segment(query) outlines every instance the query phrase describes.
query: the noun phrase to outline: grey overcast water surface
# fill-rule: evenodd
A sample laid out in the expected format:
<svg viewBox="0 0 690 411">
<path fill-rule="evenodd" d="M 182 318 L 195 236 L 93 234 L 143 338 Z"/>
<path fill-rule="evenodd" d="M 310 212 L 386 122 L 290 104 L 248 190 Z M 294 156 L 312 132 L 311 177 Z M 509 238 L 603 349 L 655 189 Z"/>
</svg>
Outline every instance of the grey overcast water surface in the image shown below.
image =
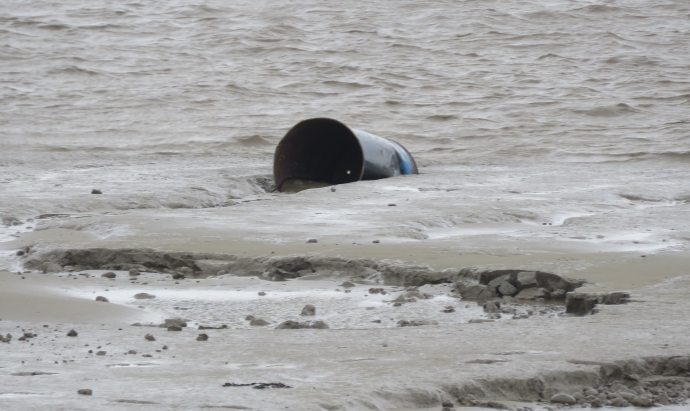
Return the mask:
<svg viewBox="0 0 690 411">
<path fill-rule="evenodd" d="M 568 225 L 570 231 L 552 234 L 575 241 L 590 239 L 640 245 L 647 250 L 686 250 L 690 242 L 690 6 L 687 1 L 385 1 L 370 2 L 246 1 L 63 1 L 7 0 L 0 4 L 0 213 L 26 219 L 42 213 L 223 207 L 250 196 L 262 195 L 270 179 L 274 146 L 291 126 L 303 119 L 324 116 L 402 143 L 414 154 L 423 175 L 361 184 L 353 196 L 373 195 L 373 191 L 386 189 L 434 195 L 425 202 L 455 204 L 453 210 L 413 214 L 399 225 L 413 227 L 416 234 L 394 233 L 390 235 L 417 239 L 449 234 L 426 232 L 469 223 L 497 222 Z M 285 197 L 275 194 L 264 197 L 279 204 Z M 103 189 L 104 196 L 90 196 L 91 188 Z"/>
</svg>

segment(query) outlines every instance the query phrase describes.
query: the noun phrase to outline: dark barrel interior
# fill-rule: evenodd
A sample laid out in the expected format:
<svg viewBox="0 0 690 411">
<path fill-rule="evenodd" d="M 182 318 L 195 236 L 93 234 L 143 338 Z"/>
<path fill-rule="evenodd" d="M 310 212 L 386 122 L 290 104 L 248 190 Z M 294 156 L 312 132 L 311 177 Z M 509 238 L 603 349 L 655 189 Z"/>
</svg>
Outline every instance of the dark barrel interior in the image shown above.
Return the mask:
<svg viewBox="0 0 690 411">
<path fill-rule="evenodd" d="M 324 118 L 317 118 L 302 121 L 289 130 L 276 148 L 274 159 L 274 176 L 277 189 L 281 192 L 283 183 L 290 179 L 298 179 L 330 184 L 339 184 L 360 181 L 364 167 L 364 158 L 361 146 L 357 138 L 349 128 L 336 120 Z"/>
</svg>

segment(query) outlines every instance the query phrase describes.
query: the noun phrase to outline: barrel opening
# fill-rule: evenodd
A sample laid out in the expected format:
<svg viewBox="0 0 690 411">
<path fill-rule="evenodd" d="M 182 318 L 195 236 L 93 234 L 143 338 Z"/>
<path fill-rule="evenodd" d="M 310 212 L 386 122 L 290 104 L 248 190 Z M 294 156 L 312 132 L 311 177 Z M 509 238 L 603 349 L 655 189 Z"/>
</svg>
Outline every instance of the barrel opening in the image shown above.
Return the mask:
<svg viewBox="0 0 690 411">
<path fill-rule="evenodd" d="M 274 175 L 277 189 L 281 192 L 286 181 L 296 179 L 328 185 L 341 184 L 359 181 L 362 176 L 364 165 L 364 156 L 358 139 L 348 127 L 336 120 L 320 118 L 303 121 L 294 126 L 284 137 L 276 149 L 274 161 Z"/>
</svg>

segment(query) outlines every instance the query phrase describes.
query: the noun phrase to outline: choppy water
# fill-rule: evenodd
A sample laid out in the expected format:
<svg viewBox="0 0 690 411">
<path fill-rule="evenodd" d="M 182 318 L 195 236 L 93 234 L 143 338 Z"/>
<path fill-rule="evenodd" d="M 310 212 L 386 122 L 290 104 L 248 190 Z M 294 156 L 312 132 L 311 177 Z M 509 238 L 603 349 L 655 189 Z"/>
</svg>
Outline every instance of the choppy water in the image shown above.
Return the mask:
<svg viewBox="0 0 690 411">
<path fill-rule="evenodd" d="M 48 212 L 82 212 L 111 209 L 224 207 L 248 196 L 263 195 L 271 170 L 273 148 L 288 128 L 300 120 L 319 116 L 334 117 L 349 125 L 401 142 L 414 154 L 424 174 L 414 189 L 460 190 L 474 200 L 457 213 L 480 220 L 488 205 L 506 214 L 513 208 L 489 202 L 509 191 L 548 193 L 548 212 L 539 200 L 523 206 L 536 214 L 604 215 L 612 210 L 636 210 L 644 201 L 673 206 L 651 220 L 682 231 L 687 229 L 690 168 L 690 3 L 684 0 L 650 1 L 406 1 L 384 2 L 232 1 L 66 1 L 6 0 L 0 6 L 0 213 L 28 217 Z M 92 187 L 118 194 L 98 198 L 88 195 Z M 480 185 L 485 174 L 496 189 L 487 193 Z M 628 216 L 611 219 L 619 226 Z M 504 167 L 487 170 L 486 164 Z"/>
</svg>

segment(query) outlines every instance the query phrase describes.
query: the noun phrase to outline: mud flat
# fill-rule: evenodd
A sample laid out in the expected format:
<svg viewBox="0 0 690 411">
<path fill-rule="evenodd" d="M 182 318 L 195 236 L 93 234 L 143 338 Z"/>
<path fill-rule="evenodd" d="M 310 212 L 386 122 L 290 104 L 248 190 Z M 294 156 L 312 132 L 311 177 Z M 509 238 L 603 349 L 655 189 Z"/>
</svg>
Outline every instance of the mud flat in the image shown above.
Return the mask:
<svg viewBox="0 0 690 411">
<path fill-rule="evenodd" d="M 597 304 L 595 315 L 575 316 L 566 314 L 561 292 L 554 298 L 520 300 L 500 293 L 505 282 L 528 281 L 531 272 L 539 286 L 562 279 L 566 294 L 593 293 L 600 291 L 586 282 L 542 271 L 496 270 L 478 266 L 439 269 L 422 264 L 329 256 L 322 254 L 244 256 L 234 254 L 131 248 L 58 248 L 53 246 L 29 248 L 21 258 L 26 268 L 20 273 L 3 272 L 0 308 L 0 334 L 13 337 L 1 345 L 3 385 L 0 402 L 5 408 L 59 406 L 71 408 L 130 409 L 136 403 L 151 409 L 190 408 L 198 409 L 397 410 L 478 407 L 539 410 L 587 406 L 672 406 L 686 401 L 689 391 L 690 356 L 687 341 L 690 277 L 681 276 L 642 287 L 619 284 L 617 290 L 629 292 L 625 305 Z M 493 287 L 494 294 L 475 301 L 460 296 L 470 287 Z M 305 326 L 282 327 L 287 321 Z M 91 396 L 77 393 L 88 388 Z"/>
</svg>

